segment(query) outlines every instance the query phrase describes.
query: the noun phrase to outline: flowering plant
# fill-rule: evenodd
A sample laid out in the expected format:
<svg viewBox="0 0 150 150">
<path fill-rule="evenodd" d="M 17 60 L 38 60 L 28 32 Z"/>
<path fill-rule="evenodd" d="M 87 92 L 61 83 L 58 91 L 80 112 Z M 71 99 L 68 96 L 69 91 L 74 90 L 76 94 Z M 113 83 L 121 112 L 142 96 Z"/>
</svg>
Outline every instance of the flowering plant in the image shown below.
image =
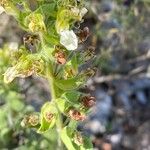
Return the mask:
<svg viewBox="0 0 150 150">
<path fill-rule="evenodd" d="M 40 115 L 32 114 L 24 117 L 23 121 L 21 123 L 22 126 L 36 128 L 38 133 L 42 133 L 52 128 L 56 127 L 59 136 L 58 141 L 59 150 L 63 148 L 62 141 L 69 150 L 83 149 L 92 149 L 92 145 L 90 139 L 80 133 L 77 129 L 78 121 L 82 121 L 85 119 L 90 107 L 94 105 L 95 101 L 95 98 L 78 91 L 79 87 L 83 86 L 87 79 L 94 74 L 94 69 L 80 70 L 79 72 L 79 68 L 88 61 L 94 58 L 93 49 L 91 47 L 83 51 L 78 49 L 78 45 L 84 42 L 87 38 L 89 34 L 88 28 L 86 27 L 82 30 L 75 26 L 83 21 L 83 16 L 87 13 L 87 9 L 84 6 L 83 0 L 30 0 L 26 1 L 22 0 L 1 0 L 0 5 L 0 13 L 5 12 L 15 17 L 21 27 L 27 32 L 23 38 L 23 45 L 18 48 L 18 50 L 14 50 L 10 55 L 12 66 L 8 68 L 4 74 L 4 79 L 5 83 L 10 83 L 17 77 L 24 78 L 33 75 L 37 75 L 47 79 L 49 82 L 52 100 L 42 106 Z"/>
</svg>

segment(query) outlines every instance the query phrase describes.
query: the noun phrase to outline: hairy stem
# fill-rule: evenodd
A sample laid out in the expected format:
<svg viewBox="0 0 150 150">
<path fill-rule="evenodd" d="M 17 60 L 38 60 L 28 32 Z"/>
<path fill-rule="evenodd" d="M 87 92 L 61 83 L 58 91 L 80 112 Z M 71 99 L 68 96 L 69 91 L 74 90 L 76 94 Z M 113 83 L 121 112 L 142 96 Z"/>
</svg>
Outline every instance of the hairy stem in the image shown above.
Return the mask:
<svg viewBox="0 0 150 150">
<path fill-rule="evenodd" d="M 58 150 L 63 150 L 63 146 L 61 140 L 60 134 L 62 129 L 63 123 L 61 113 L 58 107 L 56 102 L 55 101 L 57 97 L 57 91 L 56 93 L 57 88 L 54 83 L 53 77 L 49 74 L 48 73 L 48 78 L 50 86 L 51 98 L 55 105 L 57 109 L 58 115 L 56 123 L 56 126 L 57 130 L 56 128 L 58 135 Z"/>
</svg>

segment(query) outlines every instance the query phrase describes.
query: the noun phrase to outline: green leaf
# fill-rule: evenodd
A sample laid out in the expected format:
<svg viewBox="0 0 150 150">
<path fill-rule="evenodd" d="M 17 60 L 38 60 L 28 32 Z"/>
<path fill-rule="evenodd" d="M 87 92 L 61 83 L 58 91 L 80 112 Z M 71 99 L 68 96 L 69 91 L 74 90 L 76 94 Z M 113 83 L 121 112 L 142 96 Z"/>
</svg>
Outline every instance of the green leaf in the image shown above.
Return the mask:
<svg viewBox="0 0 150 150">
<path fill-rule="evenodd" d="M 77 71 L 78 73 L 78 62 L 76 54 L 72 57 L 71 62 L 72 66 L 76 73 Z"/>
<path fill-rule="evenodd" d="M 76 103 L 80 97 L 81 93 L 77 91 L 70 91 L 65 93 L 61 96 L 64 98 L 69 102 L 75 102 Z"/>
<path fill-rule="evenodd" d="M 62 99 L 65 99 L 65 101 L 73 106 L 73 107 L 77 108 L 81 107 L 80 106 L 79 100 L 81 93 L 77 91 L 71 91 L 67 92 L 62 95 Z"/>
<path fill-rule="evenodd" d="M 57 110 L 54 104 L 55 103 L 49 102 L 48 102 L 44 104 L 41 110 L 41 125 L 38 131 L 39 132 L 44 132 L 51 128 L 55 125 L 57 116 Z M 52 120 L 47 121 L 49 120 L 46 120 L 46 113 L 50 113 L 54 116 L 50 119 Z"/>
<path fill-rule="evenodd" d="M 65 113 L 67 109 L 71 106 L 65 99 L 59 98 L 54 101 L 57 103 L 59 110 L 63 113 Z"/>
<path fill-rule="evenodd" d="M 79 87 L 82 83 L 82 81 L 78 78 L 71 78 L 69 79 L 64 80 L 66 79 L 63 80 L 59 79 L 55 79 L 55 82 L 54 82 L 57 87 L 63 90 L 71 90 L 79 88 Z"/>
<path fill-rule="evenodd" d="M 51 123 L 47 122 L 43 116 L 41 119 L 41 125 L 39 129 L 38 128 L 38 133 L 42 133 L 46 131 L 54 126 L 56 121 L 54 118 Z"/>
<path fill-rule="evenodd" d="M 40 8 L 35 11 L 36 13 L 40 13 L 46 17 L 53 16 L 51 17 L 56 17 L 57 12 L 56 11 L 56 5 L 53 3 L 49 4 L 44 4 L 39 7 Z"/>
<path fill-rule="evenodd" d="M 76 149 L 73 142 L 72 141 L 72 134 L 70 134 L 71 132 L 70 133 L 70 128 L 65 127 L 61 132 L 61 139 L 67 148 L 69 150 L 76 150 Z"/>
<path fill-rule="evenodd" d="M 81 93 L 77 91 L 69 91 L 71 92 L 67 92 L 62 95 L 61 98 L 59 98 L 55 100 L 58 106 L 59 110 L 63 113 L 65 113 L 68 108 L 72 106 L 72 107 L 79 108 L 80 106 L 79 101 L 78 101 L 80 97 Z"/>
<path fill-rule="evenodd" d="M 90 138 L 86 137 L 83 137 L 84 142 L 83 146 L 80 147 L 80 150 L 93 150 L 93 145 Z"/>
</svg>

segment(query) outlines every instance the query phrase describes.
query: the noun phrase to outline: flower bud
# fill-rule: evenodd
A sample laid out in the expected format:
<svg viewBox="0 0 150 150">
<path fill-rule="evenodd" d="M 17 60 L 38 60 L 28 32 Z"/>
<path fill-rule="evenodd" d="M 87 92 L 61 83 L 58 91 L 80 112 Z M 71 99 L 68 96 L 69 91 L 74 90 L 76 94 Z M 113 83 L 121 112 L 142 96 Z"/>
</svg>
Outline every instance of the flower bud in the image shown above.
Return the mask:
<svg viewBox="0 0 150 150">
<path fill-rule="evenodd" d="M 84 96 L 81 101 L 82 101 L 83 106 L 87 108 L 89 108 L 95 105 L 96 101 L 95 97 L 89 96 Z"/>
<path fill-rule="evenodd" d="M 74 120 L 78 121 L 82 121 L 86 119 L 86 116 L 83 114 L 82 114 L 78 111 L 74 109 L 70 109 L 68 113 L 69 113 L 69 117 Z"/>
</svg>

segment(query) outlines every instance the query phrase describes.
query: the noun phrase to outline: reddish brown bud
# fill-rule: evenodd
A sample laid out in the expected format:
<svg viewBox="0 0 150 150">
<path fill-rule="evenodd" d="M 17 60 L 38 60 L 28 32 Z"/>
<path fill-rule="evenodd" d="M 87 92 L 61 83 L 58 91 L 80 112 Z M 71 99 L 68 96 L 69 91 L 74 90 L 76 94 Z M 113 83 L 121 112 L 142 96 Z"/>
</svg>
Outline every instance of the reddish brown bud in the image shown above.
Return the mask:
<svg viewBox="0 0 150 150">
<path fill-rule="evenodd" d="M 82 98 L 82 103 L 84 106 L 85 107 L 89 108 L 95 105 L 96 101 L 95 97 L 90 96 L 86 96 Z"/>
<path fill-rule="evenodd" d="M 55 56 L 57 63 L 61 64 L 65 64 L 66 62 L 66 57 L 64 52 L 63 51 L 59 51 L 57 52 L 56 52 L 54 56 Z"/>
<path fill-rule="evenodd" d="M 71 119 L 78 121 L 82 121 L 86 119 L 86 116 L 83 114 L 82 114 L 78 111 L 74 109 L 70 109 L 69 111 L 69 115 Z"/>
</svg>

